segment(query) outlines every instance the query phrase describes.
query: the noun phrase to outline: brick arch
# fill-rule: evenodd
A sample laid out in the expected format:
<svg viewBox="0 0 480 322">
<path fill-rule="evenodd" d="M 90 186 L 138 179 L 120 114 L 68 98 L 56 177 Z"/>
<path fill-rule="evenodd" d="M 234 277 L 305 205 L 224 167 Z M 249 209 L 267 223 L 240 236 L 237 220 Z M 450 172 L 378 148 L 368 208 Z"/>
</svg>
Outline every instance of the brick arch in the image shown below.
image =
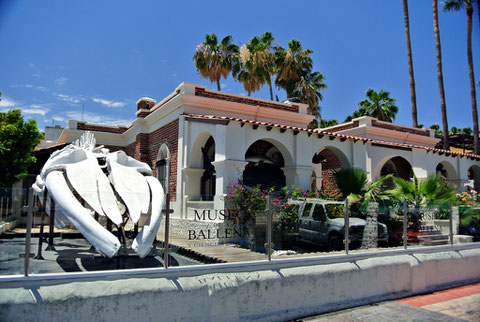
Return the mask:
<svg viewBox="0 0 480 322">
<path fill-rule="evenodd" d="M 451 163 L 447 161 L 441 161 L 436 167 L 436 173 L 442 175 L 448 181 L 453 181 L 457 180 L 457 174 L 455 169 Z"/>
<path fill-rule="evenodd" d="M 283 158 L 284 162 L 284 166 L 286 167 L 294 165 L 293 160 L 293 158 L 290 152 L 284 144 L 279 141 L 269 138 L 257 138 L 254 140 L 249 142 L 246 146 L 248 147 L 245 153 L 255 144 L 260 141 L 264 141 L 267 142 L 276 148 L 281 154 Z"/>
<path fill-rule="evenodd" d="M 188 167 L 193 168 L 202 168 L 203 164 L 202 162 L 203 158 L 201 148 L 204 147 L 207 142 L 210 138 L 211 137 L 215 143 L 216 140 L 214 135 L 207 131 L 204 132 L 200 133 L 196 138 L 194 144 L 191 146 L 189 156 L 187 161 Z"/>
<path fill-rule="evenodd" d="M 397 177 L 401 178 L 405 180 L 411 180 L 414 174 L 413 169 L 409 161 L 404 158 L 400 156 L 389 156 L 384 159 L 380 162 L 378 164 L 374 173 L 373 180 L 377 179 L 388 174 L 392 174 Z M 391 180 L 391 184 L 393 185 L 393 180 Z"/>
<path fill-rule="evenodd" d="M 472 165 L 467 171 L 469 171 L 467 173 L 469 181 L 469 186 L 474 186 L 470 188 L 476 189 L 474 190 L 479 191 L 480 191 L 480 167 L 476 165 Z"/>
<path fill-rule="evenodd" d="M 337 184 L 336 185 L 335 173 L 344 168 L 348 168 L 349 164 L 347 159 L 345 155 L 339 150 L 333 147 L 325 147 L 320 150 L 313 156 L 312 161 L 314 168 L 318 168 L 312 172 L 312 176 L 318 176 L 318 172 L 320 171 L 317 164 L 321 164 L 321 189 L 326 192 L 334 194 L 338 194 L 339 190 Z M 315 178 L 312 180 L 319 180 Z"/>
<path fill-rule="evenodd" d="M 277 190 L 286 185 L 286 177 L 283 171 L 283 167 L 285 166 L 285 160 L 284 155 L 278 145 L 270 140 L 261 139 L 256 141 L 250 145 L 245 153 L 245 159 L 248 163 L 245 167 L 242 175 L 242 179 L 245 185 L 250 186 L 260 185 L 264 189 L 273 187 Z"/>
</svg>

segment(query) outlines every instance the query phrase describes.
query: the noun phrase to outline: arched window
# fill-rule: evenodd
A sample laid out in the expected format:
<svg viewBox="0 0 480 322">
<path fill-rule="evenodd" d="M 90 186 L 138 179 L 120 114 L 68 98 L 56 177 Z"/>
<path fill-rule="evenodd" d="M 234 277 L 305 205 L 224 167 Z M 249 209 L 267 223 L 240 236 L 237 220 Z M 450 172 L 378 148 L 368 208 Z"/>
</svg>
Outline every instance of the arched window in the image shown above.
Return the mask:
<svg viewBox="0 0 480 322">
<path fill-rule="evenodd" d="M 166 144 L 162 144 L 162 145 L 159 150 L 156 165 L 157 173 L 157 177 L 163 188 L 165 193 L 169 193 L 169 177 L 170 159 L 170 155 L 169 150 Z"/>
<path fill-rule="evenodd" d="M 201 180 L 201 185 L 200 189 L 201 195 L 201 200 L 206 201 L 213 201 L 215 193 L 216 187 L 216 176 L 215 167 L 211 164 L 215 159 L 215 143 L 214 138 L 210 136 L 205 145 L 202 149 L 202 157 L 203 155 L 202 163 L 204 171 Z"/>
</svg>

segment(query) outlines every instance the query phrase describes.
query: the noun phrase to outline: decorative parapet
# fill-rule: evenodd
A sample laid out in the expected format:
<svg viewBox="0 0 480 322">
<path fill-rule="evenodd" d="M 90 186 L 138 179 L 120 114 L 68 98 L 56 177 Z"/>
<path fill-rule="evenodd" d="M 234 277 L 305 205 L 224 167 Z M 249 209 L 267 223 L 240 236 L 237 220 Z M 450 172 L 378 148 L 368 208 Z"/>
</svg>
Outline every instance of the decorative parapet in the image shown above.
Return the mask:
<svg viewBox="0 0 480 322">
<path fill-rule="evenodd" d="M 223 94 L 207 90 L 201 87 L 195 87 L 195 96 L 199 96 L 203 97 L 210 98 L 232 102 L 257 106 L 287 111 L 292 112 L 299 113 L 300 106 L 298 104 L 290 103 L 280 103 L 252 98 L 239 96 L 235 96 L 228 94 Z"/>
<path fill-rule="evenodd" d="M 102 132 L 120 134 L 124 133 L 128 128 L 129 127 L 121 126 L 110 126 L 100 125 L 88 124 L 85 122 L 78 122 L 76 128 L 78 130 L 90 131 L 95 132 Z"/>
<path fill-rule="evenodd" d="M 419 135 L 422 136 L 432 137 L 432 136 L 429 129 L 418 129 L 410 127 L 398 125 L 396 124 L 378 121 L 379 120 L 372 119 L 371 125 L 374 127 L 382 128 L 401 132 Z"/>
</svg>

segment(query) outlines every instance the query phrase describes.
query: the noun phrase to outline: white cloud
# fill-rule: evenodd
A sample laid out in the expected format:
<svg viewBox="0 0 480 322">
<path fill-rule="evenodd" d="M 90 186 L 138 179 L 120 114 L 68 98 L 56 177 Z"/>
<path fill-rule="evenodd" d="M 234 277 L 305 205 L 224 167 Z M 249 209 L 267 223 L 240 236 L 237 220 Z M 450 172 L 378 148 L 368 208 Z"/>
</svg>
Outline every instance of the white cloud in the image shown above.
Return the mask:
<svg viewBox="0 0 480 322">
<path fill-rule="evenodd" d="M 220 85 L 221 89 L 223 89 L 227 87 L 229 85 L 225 83 L 221 83 Z"/>
<path fill-rule="evenodd" d="M 15 85 L 11 85 L 11 87 L 18 88 L 25 88 L 34 89 L 45 93 L 50 91 L 49 89 L 43 86 L 36 86 L 29 84 L 17 84 Z"/>
<path fill-rule="evenodd" d="M 125 125 L 125 126 L 130 124 L 134 121 L 131 118 L 130 120 L 112 117 L 107 115 L 98 114 L 89 112 L 84 112 L 82 116 L 82 111 L 70 111 L 65 113 L 66 120 L 76 120 L 80 121 L 82 120 L 89 123 L 107 125 L 112 126 Z M 56 116 L 54 120 L 60 120 L 63 116 Z"/>
<path fill-rule="evenodd" d="M 57 79 L 54 82 L 59 86 L 61 86 L 65 84 L 65 82 L 69 79 L 65 77 L 61 77 Z"/>
<path fill-rule="evenodd" d="M 21 108 L 21 109 L 24 114 L 28 114 L 43 115 L 41 116 L 47 115 L 45 114 L 49 112 L 49 109 L 47 108 Z"/>
<path fill-rule="evenodd" d="M 167 63 L 168 61 L 164 59 L 162 59 L 161 58 L 160 63 Z"/>
<path fill-rule="evenodd" d="M 75 104 L 80 102 L 80 98 L 77 97 L 64 94 L 59 94 L 55 93 L 54 96 L 55 96 L 60 100 Z"/>
<path fill-rule="evenodd" d="M 38 77 L 42 76 L 39 74 L 41 74 L 39 69 L 31 62 L 29 62 L 29 67 L 33 72 L 32 76 L 34 77 Z"/>
<path fill-rule="evenodd" d="M 0 108 L 11 108 L 15 106 L 16 106 L 20 105 L 14 100 L 5 96 L 1 96 L 3 97 L 0 97 L 1 101 L 0 102 Z"/>
<path fill-rule="evenodd" d="M 119 108 L 124 106 L 128 103 L 124 102 L 116 102 L 104 99 L 96 98 L 92 98 L 93 101 L 97 103 L 99 103 L 108 107 Z"/>
</svg>

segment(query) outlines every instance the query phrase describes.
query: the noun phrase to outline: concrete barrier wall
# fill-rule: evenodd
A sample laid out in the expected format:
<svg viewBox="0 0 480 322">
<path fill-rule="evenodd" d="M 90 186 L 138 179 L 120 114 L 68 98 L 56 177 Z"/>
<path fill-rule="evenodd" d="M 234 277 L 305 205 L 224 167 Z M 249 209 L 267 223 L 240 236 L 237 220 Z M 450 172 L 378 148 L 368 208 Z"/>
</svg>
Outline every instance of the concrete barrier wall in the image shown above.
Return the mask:
<svg viewBox="0 0 480 322">
<path fill-rule="evenodd" d="M 480 281 L 480 248 L 471 244 L 468 248 L 452 247 L 448 250 L 412 253 L 376 255 L 372 258 L 363 258 L 365 254 L 323 259 L 309 259 L 298 261 L 286 260 L 245 265 L 213 265 L 192 270 L 188 268 L 155 271 L 145 270 L 124 276 L 117 276 L 113 273 L 102 273 L 95 276 L 70 274 L 69 279 L 42 277 L 13 278 L 0 280 L 0 321 L 88 321 L 105 320 L 128 321 L 196 321 L 283 320 L 438 290 L 443 288 Z"/>
</svg>

